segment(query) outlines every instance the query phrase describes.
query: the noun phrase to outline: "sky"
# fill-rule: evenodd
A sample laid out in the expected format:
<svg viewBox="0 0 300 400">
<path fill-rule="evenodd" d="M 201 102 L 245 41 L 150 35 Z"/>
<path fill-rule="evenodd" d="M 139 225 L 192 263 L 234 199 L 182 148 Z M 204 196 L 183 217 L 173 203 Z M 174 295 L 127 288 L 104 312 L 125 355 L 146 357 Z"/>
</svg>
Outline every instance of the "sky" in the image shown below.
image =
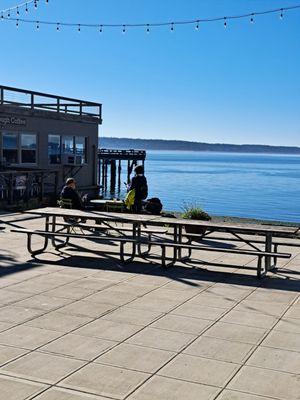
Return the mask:
<svg viewBox="0 0 300 400">
<path fill-rule="evenodd" d="M 99 102 L 103 103 L 103 124 L 99 130 L 99 136 L 188 140 L 215 143 L 290 145 L 300 146 L 300 10 L 286 12 L 282 21 L 278 14 L 256 17 L 253 25 L 248 19 L 229 21 L 226 30 L 221 22 L 202 24 L 198 32 L 194 26 L 179 26 L 172 33 L 169 27 L 153 28 L 148 35 L 143 28 L 127 29 L 126 34 L 120 29 L 104 29 L 101 35 L 97 29 L 82 28 L 80 33 L 74 28 L 61 28 L 58 33 L 55 26 L 41 26 L 38 31 L 34 25 L 20 24 L 18 29 L 12 21 L 0 21 L 1 49 L 0 84 Z M 24 18 L 81 23 L 144 23 L 213 17 L 259 11 L 300 4 L 299 0 L 233 0 L 50 0 L 47 6 L 44 0 L 40 0 L 39 10 L 31 10 Z M 0 10 L 16 5 L 19 0 L 0 0 Z"/>
</svg>

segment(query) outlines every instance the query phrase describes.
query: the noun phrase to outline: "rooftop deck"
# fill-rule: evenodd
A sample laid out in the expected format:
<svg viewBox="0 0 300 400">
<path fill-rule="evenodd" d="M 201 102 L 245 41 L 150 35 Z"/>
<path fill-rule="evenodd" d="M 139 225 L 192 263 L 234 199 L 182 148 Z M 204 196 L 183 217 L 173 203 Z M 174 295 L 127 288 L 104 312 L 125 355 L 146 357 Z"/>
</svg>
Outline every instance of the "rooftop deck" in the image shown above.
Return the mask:
<svg viewBox="0 0 300 400">
<path fill-rule="evenodd" d="M 111 246 L 105 256 L 99 254 L 97 244 L 93 241 L 77 242 L 75 247 L 68 248 L 61 253 L 52 251 L 32 260 L 27 252 L 24 237 L 10 232 L 11 227 L 37 228 L 41 226 L 40 220 L 29 215 L 7 214 L 1 216 L 0 247 L 0 384 L 5 399 L 66 400 L 105 400 L 262 400 L 267 399 L 298 400 L 300 391 L 299 369 L 300 361 L 300 249 L 296 247 L 283 248 L 294 255 L 290 261 L 281 260 L 279 271 L 263 281 L 256 280 L 256 262 L 249 256 L 234 256 L 200 252 L 202 265 L 180 265 L 166 270 L 141 260 L 123 267 Z"/>
<path fill-rule="evenodd" d="M 88 101 L 60 96 L 38 92 L 0 85 L 0 111 L 8 112 L 12 110 L 21 110 L 32 115 L 43 116 L 41 115 L 55 116 L 56 118 L 63 117 L 92 122 L 102 124 L 102 104 Z"/>
</svg>

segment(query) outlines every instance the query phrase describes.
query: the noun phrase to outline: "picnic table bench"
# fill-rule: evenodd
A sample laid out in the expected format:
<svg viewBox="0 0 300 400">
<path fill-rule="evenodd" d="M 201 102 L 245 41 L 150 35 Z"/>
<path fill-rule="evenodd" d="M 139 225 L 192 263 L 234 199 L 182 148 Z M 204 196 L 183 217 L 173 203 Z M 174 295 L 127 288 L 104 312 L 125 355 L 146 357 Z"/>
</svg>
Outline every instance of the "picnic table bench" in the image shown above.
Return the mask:
<svg viewBox="0 0 300 400">
<path fill-rule="evenodd" d="M 273 238 L 298 239 L 298 227 L 283 227 L 268 225 L 258 225 L 230 224 L 160 217 L 162 216 L 122 213 L 114 213 L 91 211 L 90 212 L 69 209 L 51 208 L 47 207 L 29 211 L 30 214 L 34 214 L 44 218 L 45 224 L 43 230 L 13 229 L 13 232 L 27 234 L 27 249 L 33 256 L 46 251 L 50 240 L 55 249 L 60 249 L 69 244 L 70 239 L 90 239 L 100 243 L 107 243 L 114 242 L 120 244 L 120 258 L 122 262 L 132 262 L 136 257 L 151 258 L 151 248 L 155 246 L 161 249 L 160 260 L 163 267 L 171 266 L 178 262 L 185 262 L 191 259 L 193 250 L 247 255 L 257 257 L 257 276 L 260 278 L 266 275 L 268 271 L 275 269 L 278 258 L 287 259 L 291 257 L 290 253 L 277 251 L 279 246 L 298 246 L 298 243 L 293 243 L 275 240 Z M 220 242 L 231 241 L 248 246 L 248 248 L 227 248 L 223 246 L 209 245 L 202 240 L 205 238 Z M 184 227 L 188 225 L 193 226 L 201 226 L 207 230 L 201 235 L 185 233 Z M 31 241 L 34 234 L 44 238 L 44 245 L 39 249 L 33 250 Z M 131 245 L 131 251 L 127 260 L 125 248 L 127 244 Z M 83 219 L 96 222 L 93 224 L 79 222 Z M 216 234 L 227 233 L 228 237 L 212 236 Z M 167 256 L 166 249 L 172 250 L 172 256 Z M 182 250 L 187 250 L 188 254 L 182 257 Z M 149 248 L 145 251 L 141 251 L 144 245 Z M 80 232 L 76 233 L 75 228 L 79 228 Z M 63 222 L 59 221 L 59 217 L 63 219 Z"/>
</svg>

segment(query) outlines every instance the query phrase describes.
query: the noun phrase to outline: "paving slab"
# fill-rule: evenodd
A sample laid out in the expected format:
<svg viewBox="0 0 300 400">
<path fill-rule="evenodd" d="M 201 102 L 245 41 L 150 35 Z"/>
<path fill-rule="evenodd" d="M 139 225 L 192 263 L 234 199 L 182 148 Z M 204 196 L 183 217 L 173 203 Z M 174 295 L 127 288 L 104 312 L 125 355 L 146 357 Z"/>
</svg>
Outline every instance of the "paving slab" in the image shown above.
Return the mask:
<svg viewBox="0 0 300 400">
<path fill-rule="evenodd" d="M 257 313 L 278 317 L 282 315 L 289 305 L 285 303 L 279 303 L 255 301 L 246 299 L 247 300 L 244 300 L 235 307 L 234 310 L 237 311 L 245 313 Z"/>
<path fill-rule="evenodd" d="M 40 310 L 14 306 L 15 305 L 11 305 L 9 306 L 5 306 L 1 308 L 0 309 L 0 321 L 2 322 L 19 324 L 41 315 L 45 312 L 41 310 Z"/>
<path fill-rule="evenodd" d="M 198 318 L 187 317 L 185 316 L 168 314 L 155 322 L 151 324 L 151 327 L 156 328 L 163 329 L 180 332 L 198 335 L 212 323 L 210 321 Z"/>
<path fill-rule="evenodd" d="M 105 351 L 115 346 L 118 343 L 112 341 L 90 337 L 83 337 L 79 335 L 68 334 L 38 349 L 42 352 L 47 352 L 70 357 L 76 358 L 76 359 L 89 361 L 94 359 Z"/>
<path fill-rule="evenodd" d="M 107 400 L 107 398 L 87 394 L 65 389 L 53 387 L 34 398 L 36 400 Z"/>
<path fill-rule="evenodd" d="M 206 331 L 205 331 L 203 335 L 213 337 L 241 342 L 243 343 L 256 344 L 260 341 L 267 332 L 265 329 L 254 327 L 226 323 L 224 322 L 218 322 L 215 324 Z"/>
<path fill-rule="evenodd" d="M 170 300 L 166 300 L 166 298 L 163 302 L 159 297 L 150 297 L 152 298 L 146 297 L 149 295 L 145 295 L 145 296 L 139 298 L 135 300 L 130 303 L 130 307 L 144 310 L 153 311 L 161 313 L 166 313 L 168 312 L 178 305 L 178 301 L 176 299 Z"/>
<path fill-rule="evenodd" d="M 68 388 L 75 389 L 94 394 L 122 400 L 127 396 L 151 375 L 149 375 L 144 373 L 103 365 L 93 363 L 84 367 L 61 382 L 59 385 Z"/>
<path fill-rule="evenodd" d="M 255 395 L 244 393 L 238 391 L 228 390 L 224 390 L 217 398 L 216 400 L 266 400 L 268 399 L 265 397 L 263 397 Z M 271 397 L 268 397 L 269 400 Z"/>
<path fill-rule="evenodd" d="M 106 289 L 99 292 L 93 294 L 86 298 L 87 301 L 94 303 L 101 303 L 99 304 L 105 303 L 114 305 L 119 306 L 123 305 L 132 301 L 138 297 L 135 293 L 115 291 L 111 289 Z"/>
<path fill-rule="evenodd" d="M 269 329 L 279 320 L 275 317 L 261 313 L 246 313 L 242 311 L 238 311 L 232 310 L 223 317 L 221 318 L 220 322 L 232 323 L 249 326 Z"/>
<path fill-rule="evenodd" d="M 176 354 L 172 352 L 151 348 L 142 347 L 129 344 L 125 343 L 121 343 L 121 344 L 99 357 L 94 362 L 104 364 L 135 370 L 147 373 L 154 373 Z"/>
<path fill-rule="evenodd" d="M 60 298 L 52 297 L 42 294 L 38 294 L 15 303 L 16 306 L 21 306 L 26 308 L 30 308 L 47 311 L 51 311 L 57 309 L 66 305 L 74 301 L 75 300 Z"/>
<path fill-rule="evenodd" d="M 138 309 L 133 308 L 129 306 L 124 306 L 118 309 L 103 316 L 103 319 L 119 322 L 128 323 L 130 324 L 144 326 L 149 324 L 156 319 L 163 315 L 163 314 L 154 311 L 150 311 Z"/>
<path fill-rule="evenodd" d="M 0 373 L 20 377 L 44 383 L 53 384 L 57 382 L 84 365 L 85 363 L 81 361 L 55 355 L 47 354 L 36 352 L 32 352 L 16 360 L 11 362 L 0 369 Z"/>
<path fill-rule="evenodd" d="M 8 377 L 1 375 L 0 378 L 1 395 L 4 400 L 24 400 L 28 399 L 46 389 L 48 386 L 33 382 L 25 381 L 19 379 Z"/>
<path fill-rule="evenodd" d="M 284 316 L 284 318 L 280 320 L 276 326 L 274 328 L 275 331 L 288 332 L 292 333 L 296 333 L 300 334 L 300 319 L 289 318 L 285 318 Z"/>
<path fill-rule="evenodd" d="M 0 304 L 3 305 L 7 305 L 18 302 L 19 301 L 31 296 L 31 294 L 25 293 L 20 292 L 16 291 L 9 290 L 8 288 L 5 289 L 1 288 L 0 295 Z M 4 278 L 1 278 L 0 281 L 1 283 L 1 280 Z"/>
<path fill-rule="evenodd" d="M 113 310 L 117 306 L 111 304 L 101 303 L 103 304 L 97 303 L 92 303 L 87 301 L 81 300 L 77 301 L 75 301 L 71 304 L 65 306 L 59 309 L 59 312 L 63 314 L 79 316 L 93 318 L 97 318 L 106 313 L 109 311 Z"/>
<path fill-rule="evenodd" d="M 199 318 L 214 321 L 218 319 L 226 312 L 224 309 L 206 306 L 203 306 L 199 304 L 195 304 L 188 302 L 178 307 L 174 310 L 173 309 L 172 314 L 187 316 L 195 318 Z"/>
<path fill-rule="evenodd" d="M 248 365 L 276 370 L 285 372 L 293 374 L 299 374 L 300 370 L 300 352 L 291 351 L 279 349 L 264 347 L 260 346 L 253 354 L 247 362 L 247 366 Z"/>
<path fill-rule="evenodd" d="M 187 381 L 209 385 L 223 387 L 235 373 L 239 367 L 237 364 L 205 358 L 192 356 L 185 354 L 180 354 L 157 373 L 159 375 L 176 379 L 181 379 Z"/>
<path fill-rule="evenodd" d="M 11 347 L 0 345 L 0 366 L 4 365 L 4 364 L 17 358 L 29 352 L 23 349 L 22 349 Z"/>
<path fill-rule="evenodd" d="M 107 320 L 101 319 L 94 321 L 75 331 L 73 333 L 77 335 L 92 337 L 101 338 L 110 340 L 115 341 L 122 341 L 126 339 L 130 336 L 134 334 L 142 328 L 136 325 Z"/>
<path fill-rule="evenodd" d="M 205 291 L 204 291 L 197 296 L 190 300 L 191 305 L 192 304 L 198 304 L 203 306 L 207 306 L 217 308 L 221 308 L 227 310 L 231 308 L 237 304 L 237 300 L 234 300 L 212 294 L 210 294 Z"/>
<path fill-rule="evenodd" d="M 300 384 L 299 375 L 291 374 L 260 368 L 244 366 L 233 379 L 228 386 L 228 388 L 250 393 L 282 400 L 299 400 Z"/>
<path fill-rule="evenodd" d="M 155 400 L 153 399 L 166 400 L 213 400 L 219 391 L 219 389 L 211 386 L 176 380 L 159 376 L 154 376 L 133 394 L 127 400 Z"/>
<path fill-rule="evenodd" d="M 20 325 L 0 333 L 0 343 L 5 345 L 14 346 L 25 349 L 33 350 L 57 338 L 63 334 L 61 333 L 50 330 L 38 328 L 24 325 Z"/>
<path fill-rule="evenodd" d="M 269 334 L 264 340 L 262 343 L 263 346 L 265 346 L 287 350 L 296 351 L 300 352 L 300 335 L 296 333 L 295 333 L 276 331 L 272 330 Z"/>
<path fill-rule="evenodd" d="M 60 297 L 68 299 L 78 300 L 86 297 L 95 292 L 94 290 L 85 288 L 81 288 L 70 285 L 63 285 L 65 286 L 60 287 L 50 290 L 47 291 L 46 295 L 52 297 Z"/>
<path fill-rule="evenodd" d="M 159 329 L 147 327 L 133 336 L 127 340 L 127 343 L 134 344 L 147 347 L 157 348 L 158 349 L 177 352 L 184 348 L 187 344 L 196 338 L 196 336 L 190 334 L 170 331 Z"/>
<path fill-rule="evenodd" d="M 237 363 L 242 363 L 248 355 L 253 348 L 252 344 L 237 342 L 230 340 L 225 340 L 211 337 L 201 336 L 183 351 L 186 354 L 209 358 L 217 360 L 230 362 Z"/>
<path fill-rule="evenodd" d="M 66 333 L 71 331 L 93 320 L 92 318 L 80 316 L 63 314 L 56 311 L 54 311 L 47 314 L 27 322 L 26 325 L 34 326 L 34 327 L 51 330 Z"/>
</svg>

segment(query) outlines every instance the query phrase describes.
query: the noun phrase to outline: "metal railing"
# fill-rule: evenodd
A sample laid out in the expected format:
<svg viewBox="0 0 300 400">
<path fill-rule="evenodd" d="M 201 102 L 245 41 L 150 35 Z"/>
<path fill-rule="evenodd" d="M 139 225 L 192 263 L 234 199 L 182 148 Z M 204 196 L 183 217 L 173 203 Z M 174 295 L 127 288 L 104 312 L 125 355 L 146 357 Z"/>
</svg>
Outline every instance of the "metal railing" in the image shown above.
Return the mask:
<svg viewBox="0 0 300 400">
<path fill-rule="evenodd" d="M 94 119 L 101 124 L 102 120 L 102 104 L 93 102 L 49 94 L 0 85 L 0 105 L 5 106 L 19 107 L 33 112 L 38 111 L 54 112 L 60 114 L 74 115 L 83 119 L 85 118 Z"/>
</svg>

